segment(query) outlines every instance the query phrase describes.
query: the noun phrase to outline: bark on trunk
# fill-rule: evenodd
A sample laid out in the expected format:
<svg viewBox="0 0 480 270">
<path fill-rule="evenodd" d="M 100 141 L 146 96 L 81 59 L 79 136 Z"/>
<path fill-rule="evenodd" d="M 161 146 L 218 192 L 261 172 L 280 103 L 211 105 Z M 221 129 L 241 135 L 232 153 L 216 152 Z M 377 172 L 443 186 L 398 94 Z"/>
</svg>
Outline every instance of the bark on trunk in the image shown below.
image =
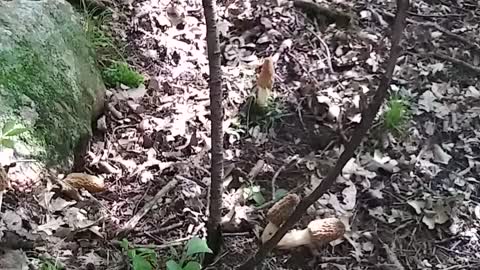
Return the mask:
<svg viewBox="0 0 480 270">
<path fill-rule="evenodd" d="M 221 219 L 222 195 L 223 163 L 223 131 L 222 127 L 223 121 L 221 72 L 221 54 L 219 46 L 219 42 L 216 18 L 215 2 L 212 0 L 202 0 L 207 30 L 207 40 L 209 67 L 210 106 L 211 116 L 211 177 L 209 213 L 209 218 L 207 224 L 207 243 L 214 255 L 209 255 L 205 257 L 205 263 L 210 263 L 215 255 L 219 253 L 222 243 L 221 229 L 220 225 Z"/>
</svg>

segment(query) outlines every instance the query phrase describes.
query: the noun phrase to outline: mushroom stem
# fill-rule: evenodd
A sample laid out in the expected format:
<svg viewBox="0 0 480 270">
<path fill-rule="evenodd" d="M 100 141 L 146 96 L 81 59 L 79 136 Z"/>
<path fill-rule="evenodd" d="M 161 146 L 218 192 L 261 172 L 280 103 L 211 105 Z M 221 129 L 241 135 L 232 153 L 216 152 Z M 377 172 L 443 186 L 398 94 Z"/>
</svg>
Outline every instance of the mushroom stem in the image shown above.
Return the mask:
<svg viewBox="0 0 480 270">
<path fill-rule="evenodd" d="M 279 228 L 292 212 L 300 200 L 298 196 L 292 193 L 287 195 L 275 203 L 269 210 L 266 217 L 269 222 L 262 233 L 261 238 L 262 243 L 264 243 L 270 239 L 277 231 Z"/>
<path fill-rule="evenodd" d="M 310 244 L 312 242 L 310 230 L 308 228 L 301 230 L 293 230 L 289 232 L 281 239 L 277 245 L 278 249 L 289 249 L 301 246 Z"/>
<path fill-rule="evenodd" d="M 276 246 L 280 249 L 288 249 L 293 248 L 304 245 L 317 244 L 323 244 L 328 243 L 337 239 L 341 238 L 345 232 L 345 225 L 339 219 L 335 218 L 326 218 L 324 219 L 319 219 L 311 221 L 308 225 L 306 229 L 300 230 L 293 230 L 287 233 L 280 241 Z"/>
<path fill-rule="evenodd" d="M 278 226 L 271 222 L 269 222 L 265 228 L 261 236 L 262 243 L 264 243 L 270 239 L 276 232 L 279 228 Z"/>
</svg>

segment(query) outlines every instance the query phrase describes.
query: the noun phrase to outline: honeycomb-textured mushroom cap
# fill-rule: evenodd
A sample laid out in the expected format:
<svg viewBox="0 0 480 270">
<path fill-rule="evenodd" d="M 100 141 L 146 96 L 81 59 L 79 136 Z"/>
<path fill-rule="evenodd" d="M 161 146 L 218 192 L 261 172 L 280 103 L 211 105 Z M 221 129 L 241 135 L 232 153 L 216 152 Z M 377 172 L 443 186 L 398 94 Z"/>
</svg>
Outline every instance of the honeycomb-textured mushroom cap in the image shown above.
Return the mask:
<svg viewBox="0 0 480 270">
<path fill-rule="evenodd" d="M 257 80 L 258 87 L 264 88 L 271 89 L 273 85 L 274 73 L 275 73 L 274 69 L 273 60 L 271 57 L 267 57 L 262 65 L 261 70 L 259 76 Z"/>
<path fill-rule="evenodd" d="M 267 218 L 269 222 L 273 223 L 278 226 L 284 223 L 291 214 L 294 211 L 300 200 L 298 195 L 292 193 L 287 195 L 277 202 L 271 207 L 267 213 Z"/>
<path fill-rule="evenodd" d="M 78 189 L 83 188 L 88 191 L 93 193 L 105 191 L 106 190 L 103 179 L 96 176 L 82 173 L 72 173 L 68 175 L 67 175 L 65 179 L 63 179 L 63 182 L 73 187 Z"/>
<path fill-rule="evenodd" d="M 339 219 L 335 218 L 328 218 L 324 219 L 318 219 L 313 221 L 309 223 L 308 227 L 302 230 L 291 230 L 281 239 L 277 245 L 277 248 L 282 249 L 290 249 L 305 245 L 320 245 L 325 244 L 342 237 L 345 232 L 345 226 Z"/>
<path fill-rule="evenodd" d="M 311 221 L 308 225 L 308 229 L 310 230 L 312 241 L 326 243 L 336 240 L 340 238 L 344 235 L 345 231 L 345 226 L 343 222 L 337 218 L 326 218 L 324 219 L 319 219 Z"/>
</svg>

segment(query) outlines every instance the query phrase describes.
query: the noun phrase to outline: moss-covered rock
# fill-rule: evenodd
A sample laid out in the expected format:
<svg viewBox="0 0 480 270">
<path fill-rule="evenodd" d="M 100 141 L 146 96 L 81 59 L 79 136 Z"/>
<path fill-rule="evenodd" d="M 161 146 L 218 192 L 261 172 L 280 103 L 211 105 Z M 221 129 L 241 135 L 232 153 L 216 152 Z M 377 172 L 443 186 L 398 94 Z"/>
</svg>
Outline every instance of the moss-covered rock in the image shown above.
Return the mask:
<svg viewBox="0 0 480 270">
<path fill-rule="evenodd" d="M 42 0 L 38 1 L 17 0 L 0 2 L 0 127 L 7 121 L 14 120 L 19 124 L 29 128 L 28 132 L 21 135 L 16 146 L 16 155 L 36 159 L 46 166 L 59 165 L 64 168 L 71 160 L 74 148 L 81 138 L 91 133 L 91 121 L 99 114 L 103 107 L 105 87 L 93 56 L 93 48 L 89 47 L 79 16 L 68 2 L 61 0 Z"/>
</svg>

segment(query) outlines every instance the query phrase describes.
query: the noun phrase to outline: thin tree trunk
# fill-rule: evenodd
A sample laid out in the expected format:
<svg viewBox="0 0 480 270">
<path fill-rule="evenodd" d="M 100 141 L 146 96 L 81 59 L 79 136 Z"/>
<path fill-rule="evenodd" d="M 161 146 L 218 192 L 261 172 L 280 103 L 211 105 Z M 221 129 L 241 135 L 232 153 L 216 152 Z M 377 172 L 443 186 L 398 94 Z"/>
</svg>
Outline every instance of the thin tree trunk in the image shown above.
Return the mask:
<svg viewBox="0 0 480 270">
<path fill-rule="evenodd" d="M 369 107 L 363 113 L 362 120 L 352 136 L 344 151 L 339 158 L 334 168 L 331 169 L 326 177 L 317 187 L 313 192 L 302 200 L 291 215 L 272 238 L 259 248 L 256 254 L 239 267 L 238 270 L 253 270 L 279 242 L 287 232 L 304 214 L 310 205 L 317 201 L 331 186 L 340 174 L 344 166 L 351 158 L 359 145 L 371 126 L 380 108 L 388 94 L 388 90 L 396 63 L 401 51 L 400 41 L 404 30 L 407 11 L 409 6 L 409 0 L 397 0 L 397 13 L 392 31 L 392 45 L 385 73 L 382 77 L 381 81 Z"/>
<path fill-rule="evenodd" d="M 219 47 L 219 42 L 217 26 L 217 18 L 214 0 L 202 0 L 207 30 L 207 40 L 209 67 L 210 102 L 211 120 L 211 176 L 209 214 L 209 218 L 207 224 L 207 243 L 214 253 L 205 257 L 205 263 L 210 263 L 216 254 L 218 254 L 222 245 L 222 240 L 220 224 L 221 220 L 222 194 L 223 164 L 223 132 L 222 128 L 223 120 L 221 72 L 221 53 Z"/>
</svg>

